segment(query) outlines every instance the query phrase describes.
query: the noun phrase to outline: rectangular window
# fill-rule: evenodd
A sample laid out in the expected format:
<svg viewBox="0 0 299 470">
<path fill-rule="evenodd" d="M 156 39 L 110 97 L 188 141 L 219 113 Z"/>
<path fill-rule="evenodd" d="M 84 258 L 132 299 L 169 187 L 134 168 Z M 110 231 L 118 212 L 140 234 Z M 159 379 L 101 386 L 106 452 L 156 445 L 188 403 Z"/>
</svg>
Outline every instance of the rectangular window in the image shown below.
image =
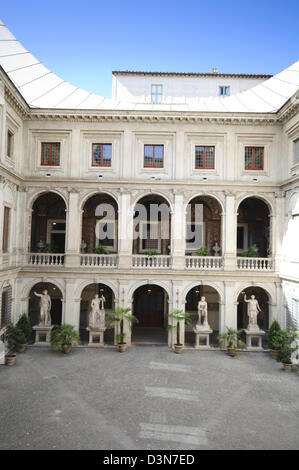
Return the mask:
<svg viewBox="0 0 299 470">
<path fill-rule="evenodd" d="M 8 129 L 7 136 L 7 155 L 8 157 L 12 157 L 13 155 L 13 133 L 9 130 Z"/>
<path fill-rule="evenodd" d="M 140 250 L 141 252 L 149 250 L 156 250 L 159 254 L 161 251 L 161 222 L 147 222 L 143 221 L 141 224 Z"/>
<path fill-rule="evenodd" d="M 219 86 L 219 96 L 230 96 L 230 86 Z"/>
<path fill-rule="evenodd" d="M 298 139 L 294 142 L 295 146 L 295 163 L 299 163 L 299 139 Z"/>
<path fill-rule="evenodd" d="M 248 170 L 263 170 L 264 168 L 264 147 L 245 147 L 245 169 Z"/>
<path fill-rule="evenodd" d="M 195 149 L 195 169 L 214 169 L 215 167 L 215 147 L 213 146 L 196 146 Z"/>
<path fill-rule="evenodd" d="M 163 85 L 151 85 L 151 102 L 154 103 L 158 103 L 162 102 L 163 98 Z"/>
<path fill-rule="evenodd" d="M 144 167 L 149 168 L 163 168 L 164 162 L 164 145 L 144 145 Z"/>
<path fill-rule="evenodd" d="M 2 249 L 3 253 L 7 253 L 8 252 L 9 242 L 9 235 L 10 215 L 10 208 L 6 207 L 4 207 L 4 211 L 3 228 L 3 236 Z"/>
<path fill-rule="evenodd" d="M 112 252 L 117 250 L 117 225 L 115 220 L 108 220 L 105 218 L 102 220 L 97 221 L 97 234 L 101 237 L 96 239 L 96 247 L 99 243 L 109 251 Z"/>
<path fill-rule="evenodd" d="M 42 143 L 41 146 L 41 165 L 46 166 L 59 166 L 60 164 L 60 143 Z"/>
<path fill-rule="evenodd" d="M 112 148 L 112 144 L 102 144 L 96 143 L 92 145 L 92 166 L 95 167 L 111 167 Z"/>
</svg>

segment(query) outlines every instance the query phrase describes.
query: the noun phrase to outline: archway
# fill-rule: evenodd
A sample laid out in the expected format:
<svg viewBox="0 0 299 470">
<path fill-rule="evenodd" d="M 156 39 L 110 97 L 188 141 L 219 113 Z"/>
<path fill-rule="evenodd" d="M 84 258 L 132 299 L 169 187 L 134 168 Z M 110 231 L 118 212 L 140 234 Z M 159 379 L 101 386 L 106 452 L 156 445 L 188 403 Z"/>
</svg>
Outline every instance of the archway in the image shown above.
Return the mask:
<svg viewBox="0 0 299 470">
<path fill-rule="evenodd" d="M 80 313 L 79 330 L 80 338 L 83 344 L 89 343 L 89 333 L 87 329 L 89 322 L 90 305 L 93 298 L 97 293 L 101 298 L 102 294 L 105 298 L 105 312 L 106 316 L 115 309 L 115 297 L 113 292 L 110 287 L 103 283 L 93 283 L 88 285 L 82 290 L 80 306 Z M 107 328 L 104 334 L 104 343 L 109 344 L 114 344 L 114 328 L 109 326 L 106 317 L 106 326 Z"/>
<path fill-rule="evenodd" d="M 159 254 L 169 255 L 171 249 L 170 245 L 171 235 L 171 213 L 169 203 L 161 195 L 152 194 L 142 198 L 135 204 L 134 227 L 133 254 L 146 254 L 154 251 Z"/>
<path fill-rule="evenodd" d="M 256 197 L 250 197 L 243 200 L 238 207 L 237 230 L 237 254 L 240 255 L 246 256 L 246 251 L 251 247 L 255 245 L 258 251 L 257 257 L 265 258 L 269 256 L 271 251 L 270 240 L 270 213 L 269 208 L 264 201 Z"/>
<path fill-rule="evenodd" d="M 167 343 L 168 309 L 168 296 L 165 290 L 161 287 L 154 284 L 146 284 L 136 289 L 133 295 L 133 304 L 132 311 L 138 320 L 138 324 L 133 326 L 132 341 L 134 343 L 155 343 L 159 344 L 163 343 Z"/>
<path fill-rule="evenodd" d="M 208 322 L 213 332 L 210 336 L 210 344 L 217 345 L 218 343 L 217 337 L 219 333 L 220 320 L 219 316 L 220 314 L 220 310 L 219 306 L 220 298 L 219 294 L 216 289 L 208 285 L 198 285 L 189 290 L 186 297 L 185 311 L 189 313 L 191 317 L 192 323 L 190 326 L 186 325 L 185 328 L 185 343 L 189 345 L 194 345 L 195 341 L 195 335 L 193 331 L 193 328 L 196 324 L 198 320 L 198 303 L 203 295 L 208 305 Z"/>
<path fill-rule="evenodd" d="M 186 255 L 196 254 L 201 247 L 206 247 L 208 251 L 208 256 L 221 255 L 221 245 L 222 241 L 221 236 L 221 216 L 222 210 L 218 201 L 214 198 L 210 196 L 196 196 L 187 204 L 186 219 Z"/>
<path fill-rule="evenodd" d="M 252 294 L 258 301 L 261 311 L 257 317 L 257 321 L 258 325 L 262 330 L 267 331 L 269 327 L 269 297 L 267 292 L 263 288 L 255 286 L 251 286 L 246 288 L 240 293 L 238 297 L 237 318 L 237 329 L 247 328 L 249 320 L 247 313 L 247 305 L 244 299 L 244 293 L 246 294 L 246 298 L 249 299 Z"/>
<path fill-rule="evenodd" d="M 81 248 L 81 252 L 86 253 L 95 253 L 100 250 L 104 253 L 117 253 L 118 249 L 118 206 L 113 197 L 105 193 L 99 193 L 88 198 L 83 207 L 82 231 Z"/>
<path fill-rule="evenodd" d="M 31 252 L 42 252 L 65 253 L 66 216 L 66 206 L 62 197 L 55 193 L 49 192 L 38 197 L 35 201 L 32 208 L 31 239 Z"/>
<path fill-rule="evenodd" d="M 29 319 L 32 326 L 37 325 L 39 322 L 40 309 L 39 304 L 41 299 L 33 293 L 35 292 L 40 293 L 45 290 L 47 290 L 50 297 L 52 305 L 50 310 L 51 322 L 52 325 L 61 325 L 62 321 L 62 300 L 63 296 L 59 288 L 55 284 L 47 282 L 39 282 L 32 287 L 30 291 L 29 297 L 28 312 Z"/>
</svg>

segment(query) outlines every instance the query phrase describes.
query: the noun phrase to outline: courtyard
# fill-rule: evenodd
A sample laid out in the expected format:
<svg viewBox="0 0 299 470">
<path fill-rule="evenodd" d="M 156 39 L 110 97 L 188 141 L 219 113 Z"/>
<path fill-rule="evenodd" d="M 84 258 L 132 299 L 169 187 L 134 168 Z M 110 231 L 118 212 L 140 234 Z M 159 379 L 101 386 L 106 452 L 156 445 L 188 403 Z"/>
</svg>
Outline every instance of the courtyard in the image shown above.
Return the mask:
<svg viewBox="0 0 299 470">
<path fill-rule="evenodd" d="M 16 364 L 12 367 L 0 367 L 0 420 L 2 424 L 0 432 L 0 449 L 66 449 L 131 450 L 260 449 L 299 449 L 299 397 L 298 393 L 299 373 L 298 367 L 291 373 L 283 372 L 282 365 L 271 358 L 267 352 L 240 352 L 236 358 L 231 358 L 222 351 L 195 351 L 187 348 L 182 355 L 175 354 L 166 347 L 162 346 L 133 346 L 124 354 L 120 354 L 112 347 L 99 349 L 80 347 L 65 355 L 45 347 L 30 347 L 23 353 L 18 355 Z"/>
</svg>

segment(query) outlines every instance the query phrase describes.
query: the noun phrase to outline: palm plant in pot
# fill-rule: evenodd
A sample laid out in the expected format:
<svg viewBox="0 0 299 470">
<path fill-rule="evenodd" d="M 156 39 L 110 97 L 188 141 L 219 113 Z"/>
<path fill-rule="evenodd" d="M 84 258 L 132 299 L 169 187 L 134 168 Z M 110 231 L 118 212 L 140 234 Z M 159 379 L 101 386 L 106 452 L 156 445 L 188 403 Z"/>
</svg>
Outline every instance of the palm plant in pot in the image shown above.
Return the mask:
<svg viewBox="0 0 299 470">
<path fill-rule="evenodd" d="M 125 328 L 125 323 L 128 323 L 129 328 L 131 332 L 133 322 L 137 323 L 138 319 L 130 313 L 132 308 L 124 308 L 118 307 L 120 308 L 116 308 L 114 312 L 108 314 L 108 319 L 111 326 L 119 326 L 119 332 L 116 336 L 117 345 L 119 352 L 125 352 L 127 348 Z"/>
<path fill-rule="evenodd" d="M 267 336 L 268 344 L 270 352 L 271 357 L 276 358 L 278 354 L 282 344 L 284 336 L 280 326 L 277 320 L 275 319 L 272 323 L 269 329 Z"/>
<path fill-rule="evenodd" d="M 238 346 L 239 348 L 243 348 L 245 346 L 244 342 L 240 339 L 240 336 L 243 330 L 243 329 L 236 330 L 232 328 L 226 327 L 227 330 L 226 333 L 220 334 L 218 336 L 219 343 L 221 348 L 226 348 L 227 350 L 227 354 L 233 358 L 236 354 Z"/>
<path fill-rule="evenodd" d="M 22 330 L 17 327 L 10 324 L 6 328 L 4 333 L 2 336 L 3 341 L 6 343 L 7 351 L 5 357 L 5 361 L 6 365 L 14 365 L 16 358 L 16 351 L 19 350 L 22 344 L 26 343 L 26 339 L 24 334 Z"/>
<path fill-rule="evenodd" d="M 280 349 L 277 355 L 276 360 L 282 363 L 285 370 L 290 372 L 292 369 L 292 354 L 298 349 L 298 345 L 296 342 L 299 336 L 299 332 L 294 331 L 289 327 L 286 331 L 282 331 L 282 340 L 280 345 Z"/>
<path fill-rule="evenodd" d="M 25 337 L 25 343 L 21 345 L 19 349 L 16 351 L 21 352 L 22 352 L 26 349 L 27 345 L 29 342 L 31 337 L 32 329 L 29 318 L 28 317 L 24 312 L 20 317 L 16 325 L 23 333 Z"/>
<path fill-rule="evenodd" d="M 191 325 L 192 323 L 190 316 L 190 314 L 181 310 L 173 310 L 173 311 L 170 315 L 169 313 L 169 318 L 173 320 L 173 324 L 172 325 L 168 325 L 168 329 L 171 330 L 176 330 L 176 342 L 174 346 L 175 353 L 182 353 L 184 346 L 180 341 L 180 334 L 181 322 L 184 321 L 187 325 Z"/>
<path fill-rule="evenodd" d="M 76 346 L 80 343 L 80 339 L 79 334 L 72 325 L 68 324 L 62 324 L 62 325 L 55 326 L 51 333 L 51 345 L 54 349 L 59 350 L 65 354 L 71 351 L 72 347 Z"/>
</svg>

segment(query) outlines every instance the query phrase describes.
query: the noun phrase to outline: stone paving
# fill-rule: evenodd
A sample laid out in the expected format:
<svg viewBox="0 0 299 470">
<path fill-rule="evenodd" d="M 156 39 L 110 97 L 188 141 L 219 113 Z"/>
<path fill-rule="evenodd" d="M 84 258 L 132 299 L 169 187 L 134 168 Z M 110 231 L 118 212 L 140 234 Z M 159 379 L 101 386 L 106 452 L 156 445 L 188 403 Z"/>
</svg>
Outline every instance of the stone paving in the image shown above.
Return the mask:
<svg viewBox="0 0 299 470">
<path fill-rule="evenodd" d="M 203 351 L 185 350 L 182 355 L 177 355 L 164 346 L 149 347 L 133 346 L 122 355 L 113 348 L 96 349 L 78 348 L 67 356 L 47 348 L 29 347 L 25 353 L 19 354 L 14 367 L 0 366 L 0 449 L 131 449 L 160 450 L 227 449 L 299 449 L 299 368 L 289 374 L 265 352 L 257 353 L 241 352 L 237 358 L 230 358 L 221 351 Z"/>
</svg>

